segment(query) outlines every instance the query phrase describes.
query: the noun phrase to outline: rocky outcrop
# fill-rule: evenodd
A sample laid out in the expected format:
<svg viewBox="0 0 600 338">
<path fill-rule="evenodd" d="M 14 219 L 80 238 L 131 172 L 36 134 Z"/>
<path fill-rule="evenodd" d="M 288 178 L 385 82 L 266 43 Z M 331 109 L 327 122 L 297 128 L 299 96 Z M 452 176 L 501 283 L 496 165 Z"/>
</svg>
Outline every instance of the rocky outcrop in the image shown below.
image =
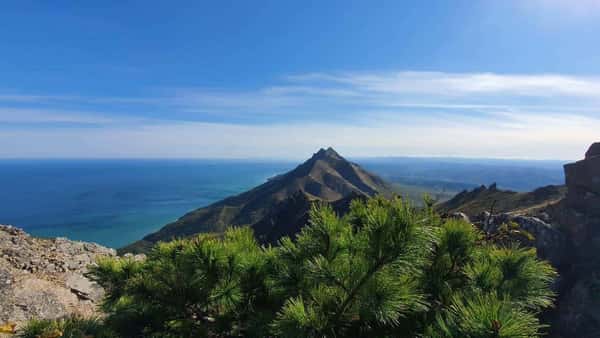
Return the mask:
<svg viewBox="0 0 600 338">
<path fill-rule="evenodd" d="M 586 159 L 598 156 L 600 156 L 600 142 L 595 142 L 597 143 L 592 144 L 588 150 L 585 155 Z"/>
<path fill-rule="evenodd" d="M 523 229 L 532 233 L 535 238 L 533 245 L 537 248 L 540 256 L 548 260 L 558 269 L 560 276 L 557 285 L 558 297 L 555 310 L 548 314 L 548 320 L 551 324 L 550 337 L 564 338 L 568 337 L 589 338 L 600 336 L 600 259 L 598 255 L 600 251 L 600 143 L 594 143 L 587 152 L 584 159 L 564 166 L 566 181 L 566 196 L 561 200 L 549 203 L 541 208 L 530 208 L 513 211 L 508 215 L 491 216 L 490 224 L 497 224 L 507 221 L 515 222 Z"/>
<path fill-rule="evenodd" d="M 567 197 L 566 201 L 568 206 L 573 209 L 582 211 L 588 214 L 596 215 L 600 215 L 600 143 L 594 143 L 586 153 L 585 159 L 577 162 L 565 165 L 566 182 L 568 189 Z"/>
<path fill-rule="evenodd" d="M 485 211 L 495 213 L 510 213 L 521 214 L 526 213 L 534 209 L 544 208 L 549 204 L 555 203 L 563 199 L 566 193 L 566 187 L 562 186 L 548 186 L 539 188 L 531 192 L 518 192 L 499 189 L 494 183 L 488 187 L 483 185 L 470 191 L 463 191 L 451 199 L 435 206 L 440 213 L 450 215 L 457 212 L 463 213 L 470 217 L 476 217 Z"/>
<path fill-rule="evenodd" d="M 568 188 L 567 197 L 559 203 L 545 210 L 553 221 L 559 224 L 569 239 L 569 246 L 563 255 L 569 263 L 559 270 L 564 281 L 561 288 L 555 316 L 555 326 L 562 337 L 600 337 L 600 258 L 598 254 L 600 250 L 600 143 L 595 143 L 589 148 L 583 160 L 565 165 L 566 184 Z"/>
<path fill-rule="evenodd" d="M 557 267 L 565 264 L 565 257 L 564 253 L 567 248 L 567 236 L 554 225 L 535 216 L 515 215 L 507 213 L 493 215 L 485 212 L 474 219 L 475 223 L 488 234 L 492 235 L 497 234 L 503 230 L 502 225 L 516 224 L 517 228 L 506 228 L 512 232 L 512 240 L 517 240 L 528 246 L 535 247 L 540 257 L 551 262 L 553 266 Z"/>
<path fill-rule="evenodd" d="M 566 181 L 566 186 L 547 186 L 525 194 L 489 188 L 483 186 L 472 191 L 465 191 L 448 201 L 437 206 L 438 210 L 450 217 L 458 217 L 462 214 L 466 215 L 490 237 L 504 239 L 502 232 L 508 232 L 512 240 L 516 239 L 525 244 L 536 247 L 539 256 L 550 261 L 559 273 L 559 279 L 555 285 L 558 297 L 554 311 L 546 314 L 546 321 L 551 324 L 549 338 L 595 338 L 600 337 L 600 249 L 600 142 L 592 145 L 586 153 L 584 159 L 564 166 Z M 517 227 L 505 226 L 516 223 Z M 519 236 L 526 233 L 532 236 Z"/>
<path fill-rule="evenodd" d="M 32 237 L 20 229 L 10 226 L 0 225 L 0 325 L 16 323 L 17 327 L 29 319 L 60 318 L 68 315 L 97 316 L 97 306 L 103 295 L 103 290 L 96 284 L 85 277 L 88 266 L 94 263 L 99 256 L 116 256 L 115 250 L 93 243 L 73 241 L 64 238 L 46 239 Z"/>
</svg>

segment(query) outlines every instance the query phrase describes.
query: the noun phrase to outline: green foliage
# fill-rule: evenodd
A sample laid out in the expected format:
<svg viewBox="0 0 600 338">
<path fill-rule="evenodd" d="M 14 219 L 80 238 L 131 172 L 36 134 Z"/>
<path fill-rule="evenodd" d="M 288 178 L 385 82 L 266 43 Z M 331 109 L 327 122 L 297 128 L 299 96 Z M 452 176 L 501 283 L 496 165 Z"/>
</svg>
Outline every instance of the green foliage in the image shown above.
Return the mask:
<svg viewBox="0 0 600 338">
<path fill-rule="evenodd" d="M 275 286 L 285 295 L 295 297 L 288 300 L 272 325 L 275 333 L 282 336 L 298 334 L 309 337 L 347 335 L 349 331 L 367 332 L 374 327 L 397 327 L 402 318 L 415 311 L 424 311 L 426 307 L 423 291 L 418 288 L 420 272 L 429 259 L 432 243 L 432 228 L 418 223 L 425 218 L 423 212 L 418 212 L 399 200 L 373 199 L 365 203 L 357 202 L 353 203 L 349 214 L 340 220 L 328 206 L 316 207 L 311 211 L 311 225 L 304 228 L 295 241 L 285 239 L 278 250 L 278 261 L 282 262 L 276 270 Z"/>
<path fill-rule="evenodd" d="M 520 307 L 516 306 L 508 299 L 501 299 L 494 293 L 483 294 L 477 293 L 470 297 L 455 296 L 451 305 L 437 317 L 434 329 L 430 329 L 430 336 L 442 338 L 478 338 L 539 337 L 539 330 L 543 327 L 534 314 Z"/>
<path fill-rule="evenodd" d="M 348 214 L 341 218 L 327 205 L 316 205 L 310 212 L 310 223 L 293 239 L 284 237 L 276 247 L 263 247 L 258 244 L 249 228 L 230 228 L 223 236 L 201 235 L 194 238 L 163 243 L 155 247 L 143 263 L 124 258 L 103 260 L 91 270 L 91 276 L 108 291 L 102 308 L 108 315 L 104 323 L 122 337 L 280 336 L 285 337 L 536 337 L 542 328 L 537 317 L 542 310 L 552 305 L 553 295 L 549 287 L 556 274 L 548 264 L 537 259 L 534 250 L 490 243 L 470 224 L 456 220 L 442 221 L 427 203 L 425 208 L 417 209 L 399 199 L 375 198 L 352 203 Z"/>
<path fill-rule="evenodd" d="M 18 337 L 23 338 L 56 338 L 60 337 L 71 338 L 86 338 L 90 337 L 99 338 L 114 338 L 119 337 L 113 333 L 100 321 L 96 319 L 86 319 L 75 317 L 69 317 L 64 319 L 54 320 L 32 320 L 19 332 Z"/>
<path fill-rule="evenodd" d="M 177 240 L 157 245 L 143 264 L 126 259 L 102 261 L 90 272 L 94 279 L 107 289 L 107 295 L 103 309 L 110 315 L 106 322 L 124 335 L 130 337 L 154 335 L 159 336 L 208 336 L 222 331 L 235 332 L 243 328 L 240 323 L 250 324 L 249 314 L 254 314 L 256 305 L 269 304 L 265 285 L 269 264 L 270 250 L 259 247 L 250 229 L 246 228 L 229 229 L 221 239 L 210 235 L 202 235 L 190 240 Z"/>
<path fill-rule="evenodd" d="M 556 272 L 548 263 L 538 260 L 534 249 L 527 249 L 514 246 L 508 248 L 488 247 L 480 250 L 473 263 L 467 267 L 466 273 L 474 288 L 484 292 L 496 292 L 499 296 L 510 300 L 520 306 L 534 310 L 540 310 L 551 306 L 554 298 L 554 294 L 549 287 L 556 276 Z"/>
<path fill-rule="evenodd" d="M 478 248 L 477 244 L 481 237 L 480 233 L 470 224 L 463 221 L 450 219 L 443 224 L 437 230 L 437 234 L 435 250 L 429 266 L 425 268 L 425 277 L 422 283 L 430 296 L 431 305 L 435 309 L 448 305 L 452 297 L 456 292 L 464 289 L 468 283 L 465 272 L 465 268 L 473 261 L 475 253 Z"/>
</svg>

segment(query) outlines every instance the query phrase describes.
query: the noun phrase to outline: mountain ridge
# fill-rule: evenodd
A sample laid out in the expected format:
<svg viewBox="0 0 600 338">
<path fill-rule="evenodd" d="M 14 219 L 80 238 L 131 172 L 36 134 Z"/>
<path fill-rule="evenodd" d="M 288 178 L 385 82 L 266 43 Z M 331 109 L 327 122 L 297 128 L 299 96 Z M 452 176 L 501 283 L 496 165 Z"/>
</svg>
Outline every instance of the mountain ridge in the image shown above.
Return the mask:
<svg viewBox="0 0 600 338">
<path fill-rule="evenodd" d="M 269 233 L 273 234 L 273 227 L 287 226 L 295 231 L 278 231 L 287 235 L 299 230 L 299 221 L 303 220 L 308 207 L 311 203 L 319 201 L 330 203 L 342 200 L 348 197 L 373 196 L 379 194 L 390 196 L 392 192 L 388 185 L 383 179 L 361 168 L 358 164 L 348 161 L 331 147 L 320 149 L 307 160 L 289 172 L 272 177 L 264 183 L 247 191 L 192 211 L 184 215 L 176 221 L 166 225 L 157 232 L 147 235 L 141 240 L 133 243 L 119 250 L 119 252 L 143 252 L 149 249 L 154 243 L 204 232 L 223 232 L 227 226 L 235 226 L 261 224 L 258 230 L 270 229 Z M 292 202 L 291 198 L 304 200 L 302 208 L 294 211 L 294 216 L 289 221 L 281 218 L 277 210 Z M 266 241 L 274 241 L 271 235 L 257 233 L 257 237 Z M 272 224 L 274 219 L 278 219 L 277 224 Z"/>
<path fill-rule="evenodd" d="M 522 210 L 524 211 L 533 208 L 541 208 L 550 204 L 558 202 L 566 196 L 567 190 L 566 186 L 561 186 L 551 185 L 538 188 L 530 192 L 518 192 L 510 190 L 504 190 L 497 188 L 496 184 L 492 184 L 488 187 L 483 185 L 472 190 L 464 190 L 449 200 L 439 204 L 435 207 L 439 212 L 449 214 L 459 212 L 464 213 L 470 217 L 475 217 L 483 212 L 500 213 L 514 213 Z"/>
</svg>

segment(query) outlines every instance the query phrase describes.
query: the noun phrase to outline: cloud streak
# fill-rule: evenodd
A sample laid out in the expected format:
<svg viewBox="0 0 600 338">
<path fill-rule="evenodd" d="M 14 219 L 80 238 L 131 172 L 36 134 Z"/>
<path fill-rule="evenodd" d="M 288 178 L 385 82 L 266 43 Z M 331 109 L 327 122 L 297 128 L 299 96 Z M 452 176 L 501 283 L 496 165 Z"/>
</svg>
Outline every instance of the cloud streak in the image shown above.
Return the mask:
<svg viewBox="0 0 600 338">
<path fill-rule="evenodd" d="M 331 111 L 344 110 L 348 116 L 358 116 L 361 112 L 377 109 L 418 109 L 487 112 L 500 109 L 536 112 L 600 113 L 600 78 L 546 74 L 538 75 L 507 75 L 488 73 L 395 72 L 391 73 L 315 73 L 286 76 L 287 83 L 245 92 L 210 91 L 199 89 L 176 92 L 176 100 L 179 105 L 193 111 L 247 111 L 258 114 L 286 113 L 291 116 L 296 110 L 303 114 L 324 107 Z"/>
<path fill-rule="evenodd" d="M 0 95 L 0 144 L 11 146 L 0 147 L 0 157 L 288 157 L 311 152 L 320 146 L 333 145 L 350 155 L 410 155 L 551 158 L 577 158 L 582 149 L 596 138 L 600 125 L 600 78 L 550 74 L 517 74 L 418 72 L 354 72 L 298 74 L 285 77 L 266 86 L 237 91 L 200 88 L 170 88 L 148 97 L 87 97 L 72 95 L 34 95 L 20 94 Z"/>
<path fill-rule="evenodd" d="M 556 95 L 562 95 L 582 97 L 596 97 L 600 91 L 600 78 L 586 77 L 578 77 L 548 74 L 536 75 L 507 75 L 488 73 L 453 73 L 431 72 L 398 72 L 388 74 L 384 73 L 366 74 L 354 73 L 343 73 L 338 75 L 316 73 L 289 77 L 293 82 L 312 82 L 316 81 L 349 85 L 367 92 L 405 94 L 431 94 L 449 96 L 464 96 L 480 94 L 545 97 Z"/>
<path fill-rule="evenodd" d="M 544 159 L 557 158 L 571 158 L 582 151 L 593 136 L 590 130 L 600 130 L 600 120 L 582 117 L 574 118 L 565 121 L 558 117 L 524 117 L 518 115 L 510 117 L 511 124 L 484 123 L 474 120 L 444 120 L 434 124 L 426 118 L 408 127 L 394 124 L 346 125 L 327 123 L 260 125 L 238 125 L 218 123 L 182 122 L 124 127 L 98 128 L 84 131 L 76 128 L 55 128 L 38 131 L 21 128 L 0 132 L 0 143 L 4 145 L 0 150 L 0 157 L 15 157 L 12 149 L 19 149 L 21 157 L 82 157 L 138 157 L 165 157 L 169 158 L 188 157 L 218 157 L 233 158 L 258 157 L 303 158 L 323 145 L 332 145 L 348 156 L 387 156 L 391 155 L 491 157 Z M 565 128 L 573 133 L 565 133 Z"/>
</svg>

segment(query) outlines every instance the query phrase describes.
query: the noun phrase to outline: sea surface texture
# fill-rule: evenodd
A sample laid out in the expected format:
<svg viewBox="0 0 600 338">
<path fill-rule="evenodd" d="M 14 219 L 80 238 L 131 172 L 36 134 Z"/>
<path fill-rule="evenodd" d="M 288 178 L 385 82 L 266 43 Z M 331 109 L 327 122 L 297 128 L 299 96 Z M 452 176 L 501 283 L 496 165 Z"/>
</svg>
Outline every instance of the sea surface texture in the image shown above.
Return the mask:
<svg viewBox="0 0 600 338">
<path fill-rule="evenodd" d="M 200 160 L 11 160 L 1 160 L 0 165 L 0 224 L 9 224 L 21 227 L 35 236 L 52 237 L 60 236 L 78 240 L 93 241 L 103 245 L 117 248 L 139 239 L 192 210 L 246 190 L 265 181 L 270 177 L 288 170 L 295 165 L 291 162 Z"/>
<path fill-rule="evenodd" d="M 23 228 L 33 235 L 45 237 L 65 237 L 76 240 L 90 241 L 116 248 L 129 244 L 173 221 L 190 211 L 247 190 L 264 182 L 269 178 L 292 169 L 301 161 L 245 160 L 0 160 L 0 224 L 9 224 Z M 528 191 L 540 186 L 551 184 L 564 184 L 562 161 L 530 161 L 421 158 L 373 158 L 352 160 L 388 181 L 404 196 L 417 201 L 426 193 L 441 201 L 450 198 L 463 189 L 471 189 L 482 184 L 497 182 L 500 188 L 521 191 Z"/>
</svg>

